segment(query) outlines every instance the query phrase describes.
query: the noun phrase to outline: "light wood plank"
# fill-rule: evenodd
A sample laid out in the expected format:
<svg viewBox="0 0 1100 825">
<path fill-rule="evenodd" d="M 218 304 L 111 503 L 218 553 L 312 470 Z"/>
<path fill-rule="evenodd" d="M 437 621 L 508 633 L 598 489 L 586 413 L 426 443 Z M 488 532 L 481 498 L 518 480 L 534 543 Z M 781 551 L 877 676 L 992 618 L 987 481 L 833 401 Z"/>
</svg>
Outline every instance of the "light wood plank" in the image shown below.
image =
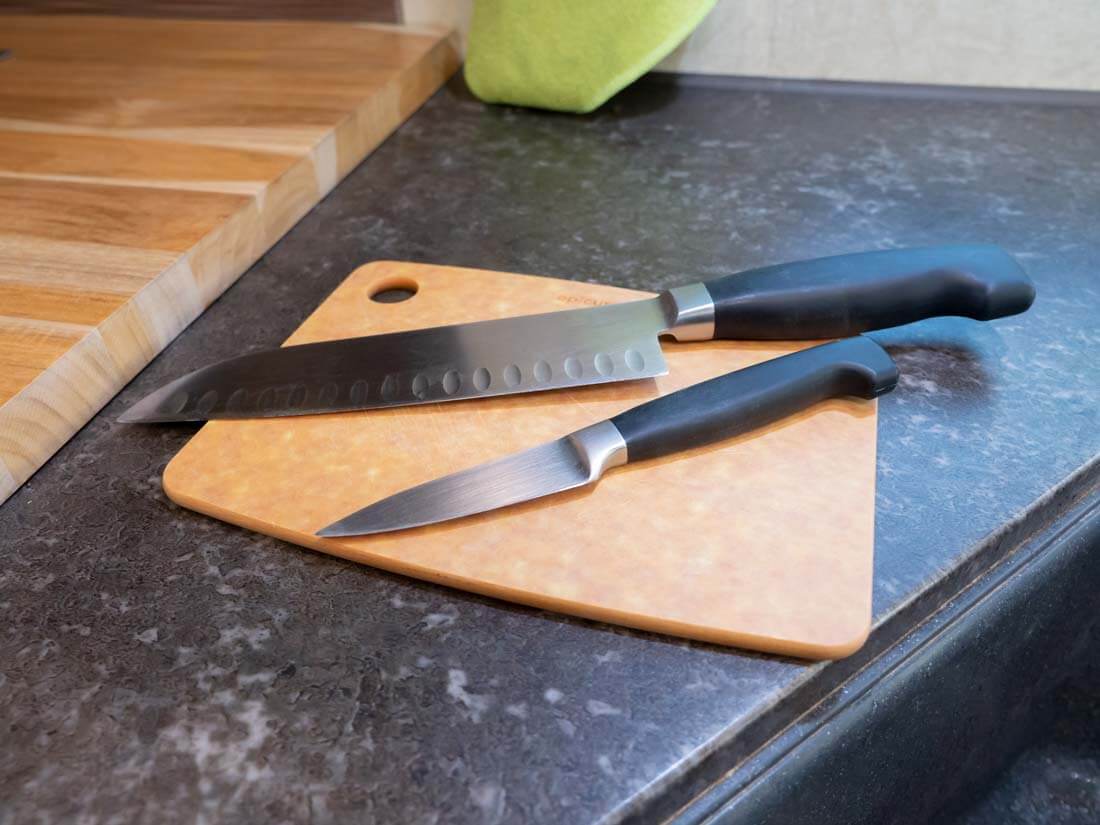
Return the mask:
<svg viewBox="0 0 1100 825">
<path fill-rule="evenodd" d="M 0 316 L 0 403 L 5 402 L 33 381 L 59 358 L 87 335 L 91 327 L 49 321 Z"/>
<path fill-rule="evenodd" d="M 160 274 L 180 257 L 177 253 L 115 246 L 98 243 L 67 242 L 56 239 L 9 235 L 0 233 L 0 280 L 41 284 L 46 287 L 66 287 L 76 289 L 94 289 L 131 296 Z"/>
<path fill-rule="evenodd" d="M 97 331 L 93 330 L 78 339 L 15 395 L 5 400 L 0 408 L 0 459 L 17 484 L 24 481 L 78 429 L 131 377 L 120 373 L 115 362 Z"/>
<path fill-rule="evenodd" d="M 321 105 L 316 101 L 300 104 L 289 103 L 262 105 L 251 99 L 243 100 L 226 95 L 215 95 L 199 100 L 168 97 L 154 99 L 90 93 L 79 96 L 62 89 L 31 96 L 8 93 L 0 86 L 0 123 L 36 123 L 42 132 L 54 127 L 64 133 L 64 126 L 101 130 L 128 131 L 139 137 L 142 130 L 163 130 L 162 138 L 169 141 L 174 134 L 186 142 L 191 142 L 189 131 L 199 129 L 218 129 L 247 136 L 252 130 L 302 132 L 321 136 L 346 113 L 342 107 Z"/>
<path fill-rule="evenodd" d="M 162 141 L 175 141 L 184 140 L 193 145 L 228 146 L 284 154 L 306 154 L 320 141 L 326 137 L 331 129 L 346 117 L 346 112 L 335 110 L 331 112 L 320 111 L 321 116 L 332 122 L 327 125 L 311 126 L 307 125 L 287 126 L 275 124 L 269 127 L 208 124 L 191 126 L 134 127 L 85 125 L 85 119 L 80 116 L 81 106 L 66 107 L 62 101 L 53 121 L 42 118 L 40 104 L 48 101 L 30 101 L 39 112 L 34 120 L 0 117 L 0 128 L 37 134 L 59 134 L 92 135 Z M 127 122 L 130 114 L 123 100 L 113 99 L 103 104 L 108 108 L 117 108 L 118 121 Z M 209 121 L 213 118 L 209 111 L 194 112 L 203 120 Z M 5 102 L 0 95 L 0 112 L 16 110 L 16 106 L 5 108 Z M 99 115 L 111 114 L 100 111 Z"/>
<path fill-rule="evenodd" d="M 448 36 L 447 30 L 368 24 L 364 25 L 318 22 L 191 20 L 155 20 L 125 17 L 10 15 L 3 17 L 5 45 L 17 54 L 29 52 L 55 59 L 91 60 L 116 58 L 122 52 L 138 61 L 175 61 L 189 64 L 216 61 L 247 65 L 268 62 L 316 66 L 331 65 L 339 73 L 351 63 L 408 67 Z"/>
<path fill-rule="evenodd" d="M 8 233 L 43 238 L 183 252 L 190 248 L 215 228 L 253 200 L 248 197 L 235 194 L 175 191 L 168 195 L 159 189 L 94 185 L 71 185 L 57 182 L 0 178 L 0 226 Z"/>
<path fill-rule="evenodd" d="M 0 309 L 6 318 L 57 321 L 88 326 L 95 326 L 128 301 L 129 295 L 95 289 L 76 289 L 23 282 L 0 282 Z"/>
<path fill-rule="evenodd" d="M 0 88 L 6 96 L 40 98 L 63 92 L 66 96 L 80 99 L 110 97 L 191 101 L 220 101 L 245 100 L 270 106 L 285 104 L 343 106 L 353 105 L 376 85 L 389 79 L 396 70 L 391 68 L 350 67 L 340 77 L 327 72 L 261 67 L 233 67 L 135 66 L 125 63 L 90 63 L 77 66 L 74 62 L 25 59 L 6 60 L 0 67 Z"/>
<path fill-rule="evenodd" d="M 29 137 L 26 132 L 0 129 L 0 176 L 42 180 L 125 184 L 250 194 L 258 193 L 272 179 L 286 172 L 296 160 L 294 156 L 234 148 L 204 147 L 176 141 L 156 141 L 73 134 L 43 134 Z"/>
</svg>

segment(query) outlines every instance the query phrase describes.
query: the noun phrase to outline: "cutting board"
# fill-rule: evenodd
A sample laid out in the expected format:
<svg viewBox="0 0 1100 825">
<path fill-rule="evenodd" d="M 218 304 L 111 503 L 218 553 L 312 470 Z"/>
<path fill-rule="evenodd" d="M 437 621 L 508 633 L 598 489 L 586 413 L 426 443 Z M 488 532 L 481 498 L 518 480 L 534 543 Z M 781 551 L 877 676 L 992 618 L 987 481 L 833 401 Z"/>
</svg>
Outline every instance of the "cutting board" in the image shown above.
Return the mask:
<svg viewBox="0 0 1100 825">
<path fill-rule="evenodd" d="M 0 503 L 4 500 L 156 354 L 416 108 L 458 67 L 457 53 L 447 33 L 372 24 L 184 21 L 101 17 L 0 16 L 0 108 Z"/>
<path fill-rule="evenodd" d="M 761 431 L 693 452 L 610 470 L 597 485 L 503 510 L 414 530 L 345 539 L 318 539 L 313 532 L 359 507 L 418 483 L 547 441 L 684 386 L 806 346 L 806 342 L 668 342 L 664 347 L 671 372 L 665 377 L 603 386 L 335 415 L 207 423 L 167 466 L 163 485 L 170 498 L 188 508 L 310 548 L 418 578 L 568 614 L 711 642 L 813 658 L 846 656 L 860 646 L 870 628 L 876 432 L 875 401 L 832 400 Z M 356 269 L 285 343 L 292 344 L 611 303 L 646 296 L 626 289 L 497 272 L 385 261 Z M 394 285 L 417 289 L 414 296 L 401 303 L 378 303 L 371 296 Z"/>
</svg>

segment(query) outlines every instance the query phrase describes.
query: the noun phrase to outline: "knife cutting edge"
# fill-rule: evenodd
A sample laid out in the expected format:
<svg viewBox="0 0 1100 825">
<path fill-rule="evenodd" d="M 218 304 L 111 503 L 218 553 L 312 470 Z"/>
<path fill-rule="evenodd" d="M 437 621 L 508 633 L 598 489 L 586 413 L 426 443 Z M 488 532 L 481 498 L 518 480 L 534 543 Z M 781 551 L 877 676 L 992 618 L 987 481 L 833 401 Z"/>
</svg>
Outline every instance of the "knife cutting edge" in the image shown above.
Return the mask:
<svg viewBox="0 0 1100 825">
<path fill-rule="evenodd" d="M 391 407 L 526 392 L 653 377 L 668 372 L 658 338 L 667 334 L 681 341 L 718 339 L 803 340 L 844 337 L 937 316 L 952 315 L 987 320 L 1025 311 L 1032 303 L 1035 289 L 1019 264 L 1000 247 L 975 245 L 866 252 L 770 266 L 668 290 L 653 298 L 619 304 L 299 345 L 248 354 L 212 364 L 174 380 L 137 402 L 118 420 L 143 423 L 285 416 Z"/>
<path fill-rule="evenodd" d="M 596 482 L 607 469 L 634 461 L 643 461 L 713 443 L 758 428 L 824 400 L 844 396 L 874 398 L 892 390 L 898 381 L 898 369 L 888 354 L 871 339 L 859 336 L 806 349 L 696 384 L 635 407 L 546 444 L 412 487 L 357 511 L 317 532 L 322 538 L 380 533 L 437 523 L 516 504 Z"/>
</svg>

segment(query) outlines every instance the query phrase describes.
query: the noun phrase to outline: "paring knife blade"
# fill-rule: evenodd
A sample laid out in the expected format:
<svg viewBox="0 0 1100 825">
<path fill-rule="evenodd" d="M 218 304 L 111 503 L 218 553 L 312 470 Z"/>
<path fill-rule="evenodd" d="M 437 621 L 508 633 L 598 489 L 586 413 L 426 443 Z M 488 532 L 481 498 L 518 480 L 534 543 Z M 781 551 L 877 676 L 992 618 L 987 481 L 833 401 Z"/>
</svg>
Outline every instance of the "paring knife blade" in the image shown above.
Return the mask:
<svg viewBox="0 0 1100 825">
<path fill-rule="evenodd" d="M 850 395 L 874 398 L 894 388 L 899 374 L 889 355 L 869 338 L 857 337 L 806 349 L 682 389 L 538 447 L 421 484 L 370 505 L 318 531 L 318 537 L 339 537 L 386 532 L 437 523 L 516 504 L 595 482 L 606 469 L 632 461 L 644 460 L 712 443 L 762 426 L 827 398 Z"/>
<path fill-rule="evenodd" d="M 656 297 L 628 303 L 286 347 L 237 357 L 199 369 L 157 390 L 127 410 L 120 422 L 160 422 L 298 415 L 429 403 L 653 377 L 668 371 L 657 339 L 666 333 L 681 341 L 713 339 L 804 340 L 841 337 L 942 315 L 958 315 L 985 320 L 1025 311 L 1034 298 L 1034 287 L 1012 256 L 995 246 L 945 246 L 851 254 L 766 267 L 669 290 Z"/>
</svg>

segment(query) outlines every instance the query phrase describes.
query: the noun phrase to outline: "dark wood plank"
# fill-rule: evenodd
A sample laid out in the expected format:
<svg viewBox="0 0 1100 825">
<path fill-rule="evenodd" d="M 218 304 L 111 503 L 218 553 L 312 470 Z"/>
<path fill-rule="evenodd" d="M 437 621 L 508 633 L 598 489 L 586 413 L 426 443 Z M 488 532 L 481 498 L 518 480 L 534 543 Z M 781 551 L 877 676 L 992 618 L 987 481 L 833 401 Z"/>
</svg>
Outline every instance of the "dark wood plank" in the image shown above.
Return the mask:
<svg viewBox="0 0 1100 825">
<path fill-rule="evenodd" d="M 344 21 L 399 22 L 398 0 L 6 0 L 0 7 L 0 12 L 106 14 L 151 17 L 165 17 L 227 19 L 339 20 Z"/>
</svg>

